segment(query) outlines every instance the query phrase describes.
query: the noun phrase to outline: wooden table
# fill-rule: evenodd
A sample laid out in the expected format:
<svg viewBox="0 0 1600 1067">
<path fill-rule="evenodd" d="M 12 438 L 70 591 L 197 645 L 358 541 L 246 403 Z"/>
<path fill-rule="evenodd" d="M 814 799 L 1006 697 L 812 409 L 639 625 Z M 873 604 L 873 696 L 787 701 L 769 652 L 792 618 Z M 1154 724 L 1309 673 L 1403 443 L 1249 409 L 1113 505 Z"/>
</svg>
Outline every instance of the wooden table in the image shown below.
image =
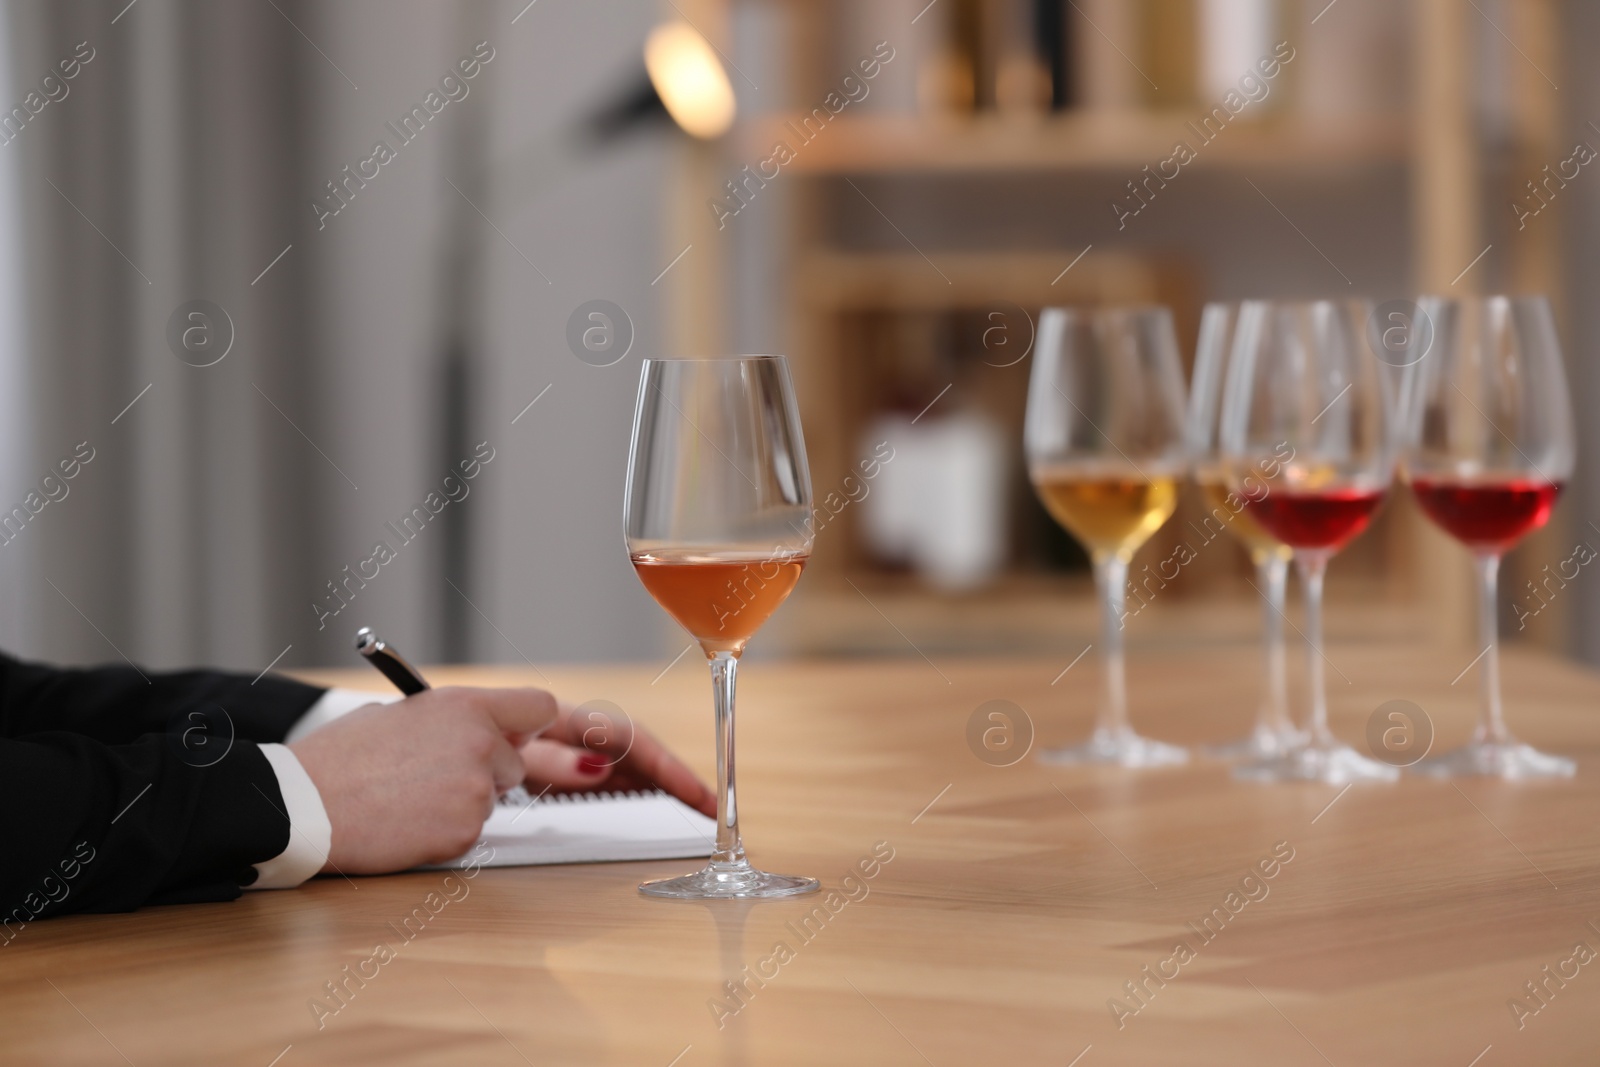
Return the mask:
<svg viewBox="0 0 1600 1067">
<path fill-rule="evenodd" d="M 1092 656 L 1053 683 L 1069 660 L 746 664 L 740 749 L 745 830 L 754 860 L 774 870 L 815 874 L 831 889 L 875 850 L 894 855 L 797 935 L 820 897 L 757 905 L 670 903 L 640 897 L 637 881 L 690 868 L 685 862 L 484 871 L 408 943 L 390 926 L 441 887 L 441 873 L 318 882 L 297 891 L 248 894 L 241 902 L 40 921 L 0 952 L 0 1063 L 187 1065 L 738 1064 L 1397 1064 L 1418 1065 L 1595 1064 L 1600 1046 L 1600 963 L 1567 963 L 1579 941 L 1600 951 L 1600 679 L 1549 658 L 1511 654 L 1504 665 L 1513 725 L 1529 742 L 1579 756 L 1580 777 L 1568 783 L 1429 782 L 1353 787 L 1235 785 L 1219 765 L 1143 773 L 986 765 L 968 748 L 968 717 L 984 701 L 1007 699 L 1026 709 L 1046 745 L 1084 734 L 1097 680 Z M 1132 657 L 1134 718 L 1153 735 L 1192 743 L 1243 730 L 1253 706 L 1256 658 L 1242 649 Z M 1421 704 L 1448 745 L 1466 736 L 1476 694 L 1463 653 L 1331 647 L 1335 730 L 1355 741 L 1374 707 L 1393 697 Z M 704 767 L 710 766 L 708 684 L 688 657 L 652 685 L 660 667 L 546 671 L 564 696 L 612 699 Z M 310 1003 L 384 941 L 399 948 L 319 1029 Z M 1508 1005 L 1546 966 L 1578 971 L 1519 1023 Z M 529 670 L 437 672 L 494 685 L 531 680 Z M 1293 857 L 1268 879 L 1243 880 L 1273 850 Z M 1209 942 L 1190 927 L 1220 908 Z M 728 981 L 746 982 L 743 1001 L 729 998 Z"/>
</svg>

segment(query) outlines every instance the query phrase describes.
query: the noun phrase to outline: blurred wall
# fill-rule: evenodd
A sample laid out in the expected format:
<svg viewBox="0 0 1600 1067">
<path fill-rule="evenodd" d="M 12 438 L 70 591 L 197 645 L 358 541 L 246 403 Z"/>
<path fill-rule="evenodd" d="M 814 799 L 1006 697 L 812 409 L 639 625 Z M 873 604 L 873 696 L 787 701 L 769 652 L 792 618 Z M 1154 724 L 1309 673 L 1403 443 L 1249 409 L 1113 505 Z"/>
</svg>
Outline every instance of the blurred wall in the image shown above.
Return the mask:
<svg viewBox="0 0 1600 1067">
<path fill-rule="evenodd" d="M 671 130 L 651 127 L 607 149 L 579 148 L 568 135 L 573 124 L 643 76 L 639 49 L 657 14 L 651 1 L 598 5 L 569 0 L 542 0 L 537 4 L 356 3 L 320 9 L 325 49 L 365 71 L 359 92 L 340 91 L 338 77 L 324 71 L 326 112 L 317 126 L 313 172 L 332 175 L 483 40 L 495 51 L 465 100 L 448 106 L 422 138 L 329 226 L 329 249 L 317 259 L 318 333 L 329 347 L 321 368 L 331 455 L 350 458 L 359 493 L 323 478 L 334 494 L 315 578 L 334 577 L 363 557 L 479 443 L 487 441 L 495 457 L 439 519 L 465 524 L 466 567 L 446 582 L 434 527 L 418 538 L 309 645 L 318 661 L 341 661 L 355 626 L 368 619 L 415 654 L 509 661 L 645 657 L 664 647 L 666 627 L 630 572 L 621 536 L 621 501 L 638 361 L 660 348 L 654 277 L 670 258 L 660 240 L 661 183 L 674 147 Z M 625 308 L 637 338 L 628 356 L 609 368 L 585 364 L 568 349 L 566 322 L 578 305 L 598 297 Z M 462 299 L 468 358 L 465 444 L 449 442 L 442 421 L 447 302 Z M 460 240 L 480 259 L 477 266 L 450 258 Z M 482 122 L 481 145 L 464 132 L 470 122 Z M 464 293 L 455 286 L 458 271 L 469 272 Z M 467 639 L 450 641 L 452 623 Z"/>
</svg>

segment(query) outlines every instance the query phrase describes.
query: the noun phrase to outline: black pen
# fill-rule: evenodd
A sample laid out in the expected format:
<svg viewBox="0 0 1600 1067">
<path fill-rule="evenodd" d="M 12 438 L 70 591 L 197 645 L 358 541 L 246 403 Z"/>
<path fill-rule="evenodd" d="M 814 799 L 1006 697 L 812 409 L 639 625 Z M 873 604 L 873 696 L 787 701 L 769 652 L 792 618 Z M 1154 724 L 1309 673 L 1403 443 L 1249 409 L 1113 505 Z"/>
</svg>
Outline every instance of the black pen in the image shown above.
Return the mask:
<svg viewBox="0 0 1600 1067">
<path fill-rule="evenodd" d="M 356 648 L 364 657 L 406 696 L 415 695 L 430 689 L 429 682 L 396 651 L 380 639 L 370 627 L 362 627 L 356 634 Z"/>
</svg>

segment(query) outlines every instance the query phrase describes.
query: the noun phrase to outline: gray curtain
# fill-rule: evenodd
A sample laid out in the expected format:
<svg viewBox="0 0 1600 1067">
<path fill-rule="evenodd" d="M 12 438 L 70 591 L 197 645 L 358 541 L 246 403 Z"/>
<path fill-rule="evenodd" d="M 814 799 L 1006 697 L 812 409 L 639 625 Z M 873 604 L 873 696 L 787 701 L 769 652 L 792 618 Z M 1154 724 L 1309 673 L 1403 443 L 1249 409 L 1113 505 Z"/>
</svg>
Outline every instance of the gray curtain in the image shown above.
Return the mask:
<svg viewBox="0 0 1600 1067">
<path fill-rule="evenodd" d="M 0 551 L 3 643 L 24 655 L 262 668 L 304 628 L 309 589 L 284 577 L 309 574 L 318 515 L 327 508 L 330 472 L 290 422 L 314 440 L 329 416 L 314 385 L 307 258 L 292 251 L 256 280 L 287 244 L 304 245 L 306 127 L 319 59 L 288 20 L 310 21 L 303 3 L 127 2 L 10 5 L 5 108 L 21 103 L 53 72 L 52 99 L 0 149 L 16 176 L 26 303 L 20 353 L 26 438 L 4 455 L 0 510 L 30 514 Z M 188 363 L 169 344 L 169 318 L 188 302 L 206 299 L 225 314 L 192 322 Z M 31 507 L 58 483 L 40 483 L 74 449 L 93 454 L 35 515 Z M 68 82 L 57 65 L 76 54 L 91 56 Z M 208 367 L 202 340 L 226 358 Z"/>
</svg>

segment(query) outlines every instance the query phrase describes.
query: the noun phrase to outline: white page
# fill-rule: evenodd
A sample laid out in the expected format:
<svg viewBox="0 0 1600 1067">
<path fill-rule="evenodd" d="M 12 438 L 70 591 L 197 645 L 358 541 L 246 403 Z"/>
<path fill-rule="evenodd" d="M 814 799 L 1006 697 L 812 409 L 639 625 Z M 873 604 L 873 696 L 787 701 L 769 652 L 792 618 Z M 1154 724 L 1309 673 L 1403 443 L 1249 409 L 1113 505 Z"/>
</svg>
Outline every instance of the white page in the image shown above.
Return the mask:
<svg viewBox="0 0 1600 1067">
<path fill-rule="evenodd" d="M 498 804 L 485 825 L 479 844 L 465 855 L 447 863 L 430 865 L 430 869 L 631 861 L 709 856 L 715 845 L 716 822 L 661 791 L 547 795 L 531 801 L 524 795 Z"/>
</svg>

